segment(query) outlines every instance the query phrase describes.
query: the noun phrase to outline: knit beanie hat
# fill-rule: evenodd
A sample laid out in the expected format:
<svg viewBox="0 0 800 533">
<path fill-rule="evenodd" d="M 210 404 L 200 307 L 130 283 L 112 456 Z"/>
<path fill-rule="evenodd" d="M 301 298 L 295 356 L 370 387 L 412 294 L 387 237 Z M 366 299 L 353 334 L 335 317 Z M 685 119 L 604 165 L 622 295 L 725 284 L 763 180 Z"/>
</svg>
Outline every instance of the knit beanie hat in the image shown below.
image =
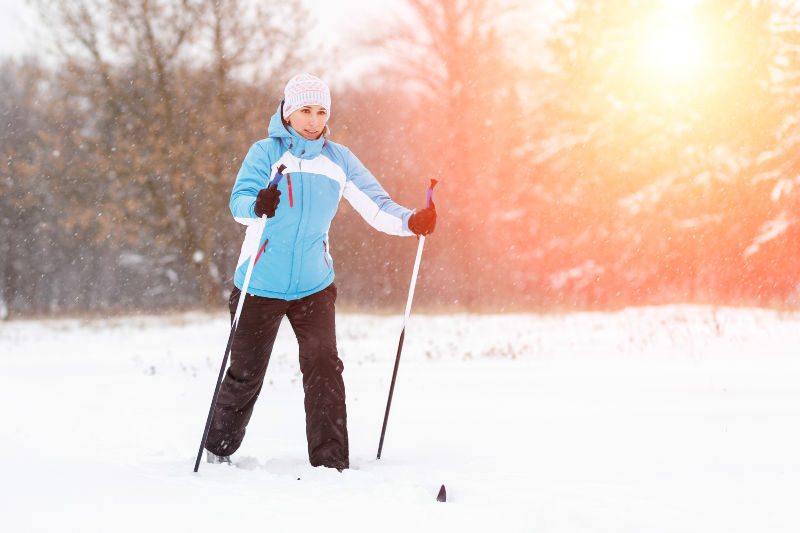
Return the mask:
<svg viewBox="0 0 800 533">
<path fill-rule="evenodd" d="M 306 73 L 294 76 L 285 86 L 284 97 L 283 116 L 286 120 L 295 111 L 305 106 L 312 105 L 318 105 L 322 107 L 330 114 L 331 100 L 329 88 L 323 81 L 316 77 Z"/>
</svg>

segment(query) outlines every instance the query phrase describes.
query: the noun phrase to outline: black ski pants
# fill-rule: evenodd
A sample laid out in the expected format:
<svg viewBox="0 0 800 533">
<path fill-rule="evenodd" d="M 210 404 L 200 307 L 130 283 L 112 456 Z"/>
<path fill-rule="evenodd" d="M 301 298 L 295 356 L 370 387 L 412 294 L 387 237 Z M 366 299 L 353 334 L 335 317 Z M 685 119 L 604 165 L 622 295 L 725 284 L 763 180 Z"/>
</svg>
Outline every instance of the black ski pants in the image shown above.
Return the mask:
<svg viewBox="0 0 800 533">
<path fill-rule="evenodd" d="M 220 388 L 206 445 L 207 449 L 216 455 L 227 456 L 235 452 L 241 444 L 256 401 L 262 387 L 268 363 L 282 318 L 287 316 L 298 341 L 300 366 L 305 397 L 306 429 L 309 461 L 312 465 L 343 469 L 349 468 L 349 451 L 344 383 L 342 378 L 343 364 L 338 356 L 335 334 L 335 302 L 337 293 L 336 286 L 332 284 L 323 290 L 298 300 L 287 301 L 248 294 L 243 306 L 230 354 L 230 364 Z M 233 320 L 241 291 L 235 287 L 228 302 Z"/>
</svg>

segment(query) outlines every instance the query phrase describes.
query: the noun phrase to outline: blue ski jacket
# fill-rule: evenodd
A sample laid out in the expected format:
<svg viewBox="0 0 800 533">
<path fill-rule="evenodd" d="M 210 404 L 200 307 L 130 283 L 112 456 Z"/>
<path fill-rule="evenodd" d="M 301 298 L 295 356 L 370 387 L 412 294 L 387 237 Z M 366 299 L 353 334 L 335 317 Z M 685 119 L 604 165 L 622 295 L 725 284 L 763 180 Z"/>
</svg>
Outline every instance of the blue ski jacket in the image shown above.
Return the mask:
<svg viewBox="0 0 800 533">
<path fill-rule="evenodd" d="M 256 260 L 247 292 L 259 296 L 289 300 L 299 299 L 324 289 L 334 281 L 334 271 L 328 235 L 330 225 L 343 195 L 370 225 L 388 234 L 410 236 L 408 221 L 412 211 L 393 202 L 381 185 L 348 148 L 326 139 L 329 129 L 317 140 L 307 140 L 282 120 L 282 102 L 271 119 L 268 130 L 269 137 L 253 144 L 246 155 L 234 184 L 230 200 L 230 209 L 236 221 L 247 226 L 233 282 L 241 290 L 250 258 L 256 253 Z M 253 212 L 258 191 L 267 187 L 281 165 L 286 167 L 278 187 L 281 192 L 280 201 L 274 217 L 267 220 L 260 241 L 256 241 L 261 220 Z"/>
</svg>

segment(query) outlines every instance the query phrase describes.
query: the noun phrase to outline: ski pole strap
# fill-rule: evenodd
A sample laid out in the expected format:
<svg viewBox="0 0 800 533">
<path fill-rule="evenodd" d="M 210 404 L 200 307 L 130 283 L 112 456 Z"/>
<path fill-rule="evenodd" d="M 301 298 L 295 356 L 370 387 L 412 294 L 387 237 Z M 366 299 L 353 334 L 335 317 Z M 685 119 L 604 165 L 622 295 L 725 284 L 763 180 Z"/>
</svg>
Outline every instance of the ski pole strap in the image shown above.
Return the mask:
<svg viewBox="0 0 800 533">
<path fill-rule="evenodd" d="M 433 179 L 431 179 L 429 188 L 427 190 L 426 208 L 430 206 L 432 198 L 434 188 L 438 182 L 437 180 Z"/>
</svg>

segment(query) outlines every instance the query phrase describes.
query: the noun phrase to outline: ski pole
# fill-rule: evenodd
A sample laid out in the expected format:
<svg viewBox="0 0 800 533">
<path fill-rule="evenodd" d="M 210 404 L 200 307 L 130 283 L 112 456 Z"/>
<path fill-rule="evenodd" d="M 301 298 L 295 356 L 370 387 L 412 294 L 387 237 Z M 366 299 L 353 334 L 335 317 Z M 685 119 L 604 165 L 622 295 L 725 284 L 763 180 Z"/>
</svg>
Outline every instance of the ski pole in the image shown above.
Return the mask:
<svg viewBox="0 0 800 533">
<path fill-rule="evenodd" d="M 194 472 L 198 471 L 202 455 L 210 428 L 216 403 L 232 346 L 239 319 L 241 314 L 249 283 L 256 260 L 257 255 L 257 249 L 251 256 L 245 276 L 238 301 L 229 336 L 212 399 L 202 438 L 196 459 L 194 468 Z M 269 189 L 275 189 L 283 177 L 283 173 L 285 169 L 285 165 L 281 165 L 278 169 L 275 176 L 270 182 L 268 186 Z M 259 223 L 258 236 L 256 241 L 259 246 L 261 245 L 261 240 L 267 219 L 266 215 L 262 215 Z"/>
<path fill-rule="evenodd" d="M 425 240 L 425 235 L 419 237 L 418 248 L 413 269 L 412 277 L 404 316 L 403 325 L 400 336 L 389 393 L 380 439 L 377 455 L 377 459 L 380 459 L 393 395 L 405 334 L 406 327 L 410 314 L 414 292 L 423 249 Z M 426 207 L 430 207 L 434 187 L 437 183 L 437 180 L 431 179 L 427 194 Z"/>
</svg>

